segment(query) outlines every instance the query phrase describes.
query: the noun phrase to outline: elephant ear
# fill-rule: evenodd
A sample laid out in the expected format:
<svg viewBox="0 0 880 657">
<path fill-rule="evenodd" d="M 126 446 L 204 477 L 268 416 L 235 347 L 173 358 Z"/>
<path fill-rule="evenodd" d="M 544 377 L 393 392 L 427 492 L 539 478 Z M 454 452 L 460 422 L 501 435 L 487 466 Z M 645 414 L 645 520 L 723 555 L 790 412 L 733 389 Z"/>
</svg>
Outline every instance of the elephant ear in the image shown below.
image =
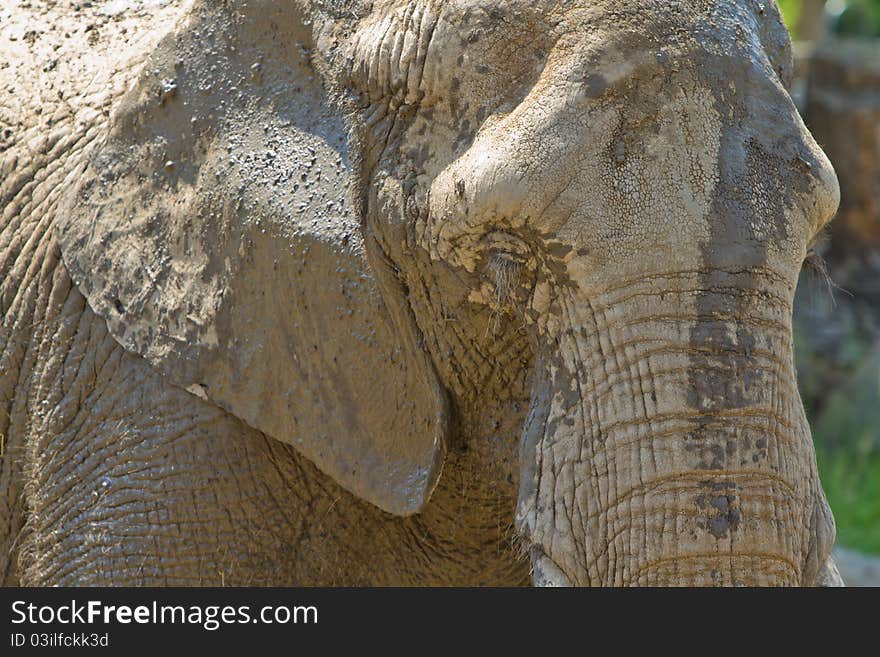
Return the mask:
<svg viewBox="0 0 880 657">
<path fill-rule="evenodd" d="M 393 267 L 368 261 L 376 246 L 366 242 L 350 191 L 355 179 L 339 104 L 327 95 L 311 59 L 312 39 L 309 21 L 293 3 L 261 0 L 230 10 L 231 2 L 199 1 L 153 52 L 139 78 L 110 120 L 109 136 L 94 151 L 64 203 L 57 227 L 63 258 L 75 283 L 121 345 L 161 369 L 173 383 L 217 404 L 272 437 L 292 445 L 345 488 L 390 513 L 405 515 L 419 511 L 428 499 L 442 468 L 448 419 L 447 400 L 428 356 L 419 348 L 419 334 Z"/>
</svg>

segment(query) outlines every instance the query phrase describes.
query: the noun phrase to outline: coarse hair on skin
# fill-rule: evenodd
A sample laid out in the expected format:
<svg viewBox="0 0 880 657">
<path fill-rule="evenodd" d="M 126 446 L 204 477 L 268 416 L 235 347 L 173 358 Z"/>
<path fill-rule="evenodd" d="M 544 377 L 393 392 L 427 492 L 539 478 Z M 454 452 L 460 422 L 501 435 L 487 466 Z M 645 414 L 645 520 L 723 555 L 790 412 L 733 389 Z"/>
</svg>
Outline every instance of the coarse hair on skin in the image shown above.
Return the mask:
<svg viewBox="0 0 880 657">
<path fill-rule="evenodd" d="M 514 289 L 519 285 L 522 266 L 522 262 L 506 253 L 494 253 L 489 257 L 488 268 L 493 280 L 495 291 L 495 302 L 499 308 L 507 306 L 511 301 Z"/>
<path fill-rule="evenodd" d="M 825 245 L 829 241 L 827 225 L 813 240 L 807 251 L 805 258 L 802 265 L 803 269 L 821 278 L 824 283 L 831 300 L 832 304 L 836 306 L 836 301 L 834 295 L 834 290 L 836 289 L 852 297 L 852 295 L 849 291 L 836 284 L 833 280 L 828 270 L 827 264 L 821 253 L 821 247 Z"/>
</svg>

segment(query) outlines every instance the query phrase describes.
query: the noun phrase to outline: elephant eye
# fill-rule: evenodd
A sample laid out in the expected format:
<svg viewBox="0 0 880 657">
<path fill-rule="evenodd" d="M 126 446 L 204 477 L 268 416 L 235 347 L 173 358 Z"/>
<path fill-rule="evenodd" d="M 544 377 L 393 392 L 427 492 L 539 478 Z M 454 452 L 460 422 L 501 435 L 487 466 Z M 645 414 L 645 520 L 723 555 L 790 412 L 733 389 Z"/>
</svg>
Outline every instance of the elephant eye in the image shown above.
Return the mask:
<svg viewBox="0 0 880 657">
<path fill-rule="evenodd" d="M 520 285 L 527 270 L 530 257 L 532 252 L 527 243 L 518 237 L 505 231 L 493 231 L 485 235 L 482 239 L 483 247 L 487 255 L 486 272 L 494 288 L 496 304 L 504 306 L 509 303 L 515 296 L 515 291 Z"/>
<path fill-rule="evenodd" d="M 490 258 L 496 257 L 518 262 L 524 263 L 531 253 L 531 249 L 527 242 L 520 238 L 506 231 L 493 231 L 485 234 L 482 240 L 483 244 L 490 252 Z"/>
<path fill-rule="evenodd" d="M 812 252 L 816 252 L 826 245 L 830 239 L 830 232 L 828 227 L 826 224 L 816 232 L 809 241 L 806 248 L 808 256 Z"/>
</svg>

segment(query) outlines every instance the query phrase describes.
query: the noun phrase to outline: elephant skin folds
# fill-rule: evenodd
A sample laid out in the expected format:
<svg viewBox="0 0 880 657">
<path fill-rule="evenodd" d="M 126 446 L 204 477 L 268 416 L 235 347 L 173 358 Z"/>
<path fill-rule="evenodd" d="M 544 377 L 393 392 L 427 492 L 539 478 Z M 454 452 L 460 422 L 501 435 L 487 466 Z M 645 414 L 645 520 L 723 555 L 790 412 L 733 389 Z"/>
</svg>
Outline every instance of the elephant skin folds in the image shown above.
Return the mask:
<svg viewBox="0 0 880 657">
<path fill-rule="evenodd" d="M 833 170 L 787 95 L 793 66 L 789 39 L 774 3 L 702 0 L 568 0 L 192 1 L 139 6 L 25 8 L 6 22 L 1 83 L 16 102 L 0 106 L 0 258 L 0 578 L 18 584 L 238 584 L 839 585 L 830 552 L 835 536 L 794 374 L 791 316 L 796 281 L 809 246 L 837 209 L 840 190 Z"/>
</svg>

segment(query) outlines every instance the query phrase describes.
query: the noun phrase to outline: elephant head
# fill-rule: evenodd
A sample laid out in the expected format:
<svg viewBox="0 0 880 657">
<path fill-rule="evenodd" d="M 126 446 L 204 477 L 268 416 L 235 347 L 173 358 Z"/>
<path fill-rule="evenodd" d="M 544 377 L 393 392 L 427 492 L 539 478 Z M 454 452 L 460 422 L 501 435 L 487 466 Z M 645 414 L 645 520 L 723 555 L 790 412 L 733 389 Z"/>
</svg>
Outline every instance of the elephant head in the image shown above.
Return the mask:
<svg viewBox="0 0 880 657">
<path fill-rule="evenodd" d="M 530 409 L 523 409 L 516 525 L 531 553 L 536 581 L 553 584 L 814 583 L 822 574 L 835 529 L 817 477 L 811 438 L 795 382 L 790 315 L 796 281 L 811 240 L 835 212 L 839 193 L 834 171 L 805 128 L 787 93 L 792 67 L 788 37 L 773 1 L 542 0 L 214 1 L 195 2 L 184 24 L 172 28 L 111 120 L 112 131 L 81 172 L 58 228 L 63 256 L 74 280 L 122 346 L 145 357 L 173 381 L 300 451 L 353 493 L 394 514 L 415 514 L 430 500 L 459 409 L 518 386 L 530 389 Z"/>
</svg>

